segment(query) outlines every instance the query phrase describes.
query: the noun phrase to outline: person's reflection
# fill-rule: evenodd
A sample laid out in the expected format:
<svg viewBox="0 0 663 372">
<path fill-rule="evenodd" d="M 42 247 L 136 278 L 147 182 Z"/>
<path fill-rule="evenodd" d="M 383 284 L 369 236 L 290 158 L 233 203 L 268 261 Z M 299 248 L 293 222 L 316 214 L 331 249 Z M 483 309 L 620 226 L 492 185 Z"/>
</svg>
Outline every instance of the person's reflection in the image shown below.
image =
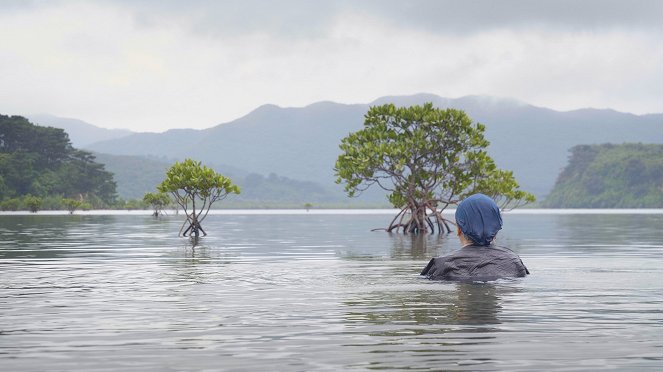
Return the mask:
<svg viewBox="0 0 663 372">
<path fill-rule="evenodd" d="M 402 332 L 413 332 L 418 334 L 437 333 L 444 333 L 460 325 L 472 326 L 470 331 L 492 331 L 494 327 L 475 327 L 479 326 L 488 326 L 500 323 L 499 314 L 501 310 L 502 296 L 514 290 L 509 288 L 501 288 L 492 283 L 452 283 L 444 285 L 438 290 L 422 290 L 415 293 L 385 291 L 373 292 L 363 298 L 346 301 L 345 304 L 348 308 L 347 319 L 353 322 L 367 322 L 373 324 L 392 325 L 384 335 Z"/>
<path fill-rule="evenodd" d="M 454 324 L 484 325 L 491 324 L 500 324 L 498 315 L 501 309 L 501 299 L 494 284 L 490 283 L 456 283 L 456 305 L 453 309 L 452 316 Z"/>
<path fill-rule="evenodd" d="M 369 292 L 345 302 L 348 311 L 345 315 L 345 325 L 354 332 L 363 334 L 368 337 L 355 339 L 346 345 L 350 349 L 357 349 L 372 359 L 368 361 L 373 369 L 393 369 L 399 362 L 431 360 L 443 361 L 448 358 L 451 363 L 466 355 L 470 359 L 476 356 L 469 345 L 492 344 L 497 340 L 503 301 L 513 289 L 493 283 L 446 283 L 436 282 L 406 290 L 396 287 L 375 292 Z M 490 358 L 482 358 L 482 363 L 490 363 Z"/>
</svg>

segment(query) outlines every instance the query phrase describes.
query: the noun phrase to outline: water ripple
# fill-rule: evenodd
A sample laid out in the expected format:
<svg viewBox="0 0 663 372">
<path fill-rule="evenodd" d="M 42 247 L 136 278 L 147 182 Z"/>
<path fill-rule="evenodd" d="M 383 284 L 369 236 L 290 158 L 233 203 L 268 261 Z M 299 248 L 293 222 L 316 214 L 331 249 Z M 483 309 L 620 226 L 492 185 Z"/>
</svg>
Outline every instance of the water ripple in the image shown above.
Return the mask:
<svg viewBox="0 0 663 372">
<path fill-rule="evenodd" d="M 506 215 L 500 242 L 517 250 L 532 273 L 531 277 L 485 283 L 439 283 L 419 278 L 418 273 L 429 258 L 459 248 L 454 236 L 413 237 L 370 232 L 371 228 L 384 225 L 386 215 L 254 215 L 213 215 L 205 222 L 208 235 L 195 248 L 188 240 L 176 237 L 181 221 L 177 215 L 158 220 L 142 215 L 0 216 L 0 364 L 4 370 L 137 371 L 168 370 L 370 370 L 374 369 L 417 370 L 483 370 L 654 369 L 661 366 L 663 342 L 663 269 L 652 260 L 663 252 L 659 215 L 640 215 L 634 222 L 626 215 Z"/>
</svg>

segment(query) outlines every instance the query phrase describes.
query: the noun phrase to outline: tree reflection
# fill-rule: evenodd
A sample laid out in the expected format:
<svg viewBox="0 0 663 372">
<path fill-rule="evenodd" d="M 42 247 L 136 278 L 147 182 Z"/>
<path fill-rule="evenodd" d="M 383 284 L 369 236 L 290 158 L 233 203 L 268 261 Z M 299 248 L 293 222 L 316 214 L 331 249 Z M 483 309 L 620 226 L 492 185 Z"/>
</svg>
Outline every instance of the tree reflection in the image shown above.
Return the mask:
<svg viewBox="0 0 663 372">
<path fill-rule="evenodd" d="M 568 232 L 568 238 L 570 242 L 591 242 L 597 244 L 606 244 L 610 245 L 619 244 L 624 244 L 629 245 L 635 243 L 641 242 L 645 244 L 650 244 L 653 242 L 660 243 L 660 227 L 663 220 L 663 216 L 659 215 L 635 214 L 593 214 L 591 215 L 572 215 L 564 216 L 558 220 L 558 230 L 564 232 Z"/>
<path fill-rule="evenodd" d="M 201 284 L 206 282 L 209 275 L 208 268 L 204 267 L 212 262 L 211 253 L 210 248 L 203 245 L 197 245 L 190 241 L 183 247 L 183 255 L 179 259 L 171 260 L 172 270 L 169 270 L 169 274 L 174 276 L 174 281 L 180 283 L 184 282 Z"/>
<path fill-rule="evenodd" d="M 115 223 L 115 216 L 56 215 L 7 215 L 0 217 L 0 259 L 53 259 L 66 257 L 74 255 L 97 255 L 107 253 L 99 242 L 108 239 L 103 235 L 108 234 L 107 226 Z"/>
<path fill-rule="evenodd" d="M 191 261 L 197 263 L 207 263 L 211 258 L 210 252 L 210 248 L 204 245 L 202 245 L 198 239 L 190 239 L 184 248 L 184 258 L 189 259 L 185 261 Z"/>
<path fill-rule="evenodd" d="M 450 251 L 457 246 L 454 240 L 449 238 L 449 235 L 441 234 L 425 235 L 427 234 L 398 234 L 390 233 L 389 236 L 392 242 L 391 257 L 394 258 L 421 259 L 427 259 Z"/>
</svg>

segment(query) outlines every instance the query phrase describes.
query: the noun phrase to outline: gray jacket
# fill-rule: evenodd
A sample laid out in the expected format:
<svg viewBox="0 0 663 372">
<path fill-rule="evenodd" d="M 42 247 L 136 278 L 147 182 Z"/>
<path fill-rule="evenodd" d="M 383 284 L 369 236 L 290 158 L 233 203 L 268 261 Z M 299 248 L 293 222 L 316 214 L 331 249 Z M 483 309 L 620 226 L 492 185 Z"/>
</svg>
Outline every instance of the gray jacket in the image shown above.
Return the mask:
<svg viewBox="0 0 663 372">
<path fill-rule="evenodd" d="M 442 257 L 433 258 L 423 270 L 421 274 L 432 280 L 481 281 L 486 281 L 509 277 L 525 277 L 529 272 L 518 255 L 508 248 L 491 245 L 487 246 L 482 246 L 472 245 L 464 247 L 457 251 Z"/>
</svg>

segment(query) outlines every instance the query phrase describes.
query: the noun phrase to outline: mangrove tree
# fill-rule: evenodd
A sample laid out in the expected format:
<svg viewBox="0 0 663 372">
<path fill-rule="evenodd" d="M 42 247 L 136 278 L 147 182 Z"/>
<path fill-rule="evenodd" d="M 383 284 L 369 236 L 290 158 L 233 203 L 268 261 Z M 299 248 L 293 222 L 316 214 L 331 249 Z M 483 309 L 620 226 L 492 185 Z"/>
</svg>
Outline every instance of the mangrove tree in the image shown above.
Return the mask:
<svg viewBox="0 0 663 372">
<path fill-rule="evenodd" d="M 443 232 L 451 231 L 449 224 L 455 223 L 444 218 L 441 212 L 446 208 L 459 202 L 468 195 L 479 192 L 491 196 L 503 207 L 512 208 L 535 200 L 533 195 L 521 190 L 511 171 L 498 169 L 493 160 L 486 152 L 489 143 L 484 137 L 485 127 L 479 123 L 474 123 L 462 110 L 434 108 L 431 102 L 422 106 L 396 107 L 392 104 L 371 107 L 365 116 L 364 127 L 342 139 L 340 146 L 341 152 L 335 166 L 337 183 L 344 183 L 346 192 L 352 197 L 375 185 L 387 191 L 389 201 L 400 211 L 386 228 L 389 232 L 402 230 L 407 233 Z"/>
</svg>

